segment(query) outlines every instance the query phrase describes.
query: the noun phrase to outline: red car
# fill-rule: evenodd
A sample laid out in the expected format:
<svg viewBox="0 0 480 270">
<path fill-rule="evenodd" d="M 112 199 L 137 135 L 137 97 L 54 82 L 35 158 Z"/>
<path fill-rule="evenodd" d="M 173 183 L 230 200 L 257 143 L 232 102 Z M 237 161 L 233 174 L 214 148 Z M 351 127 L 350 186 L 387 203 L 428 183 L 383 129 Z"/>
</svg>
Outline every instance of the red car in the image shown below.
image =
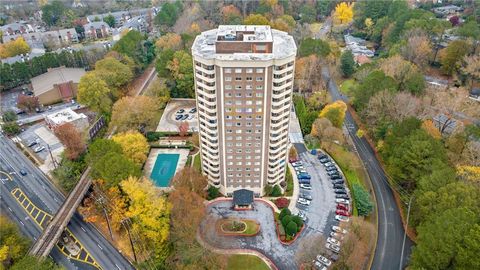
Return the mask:
<svg viewBox="0 0 480 270">
<path fill-rule="evenodd" d="M 348 217 L 349 216 L 351 215 L 347 212 L 349 211 L 340 210 L 336 210 L 336 214 L 339 215 Z"/>
<path fill-rule="evenodd" d="M 299 161 L 298 160 L 298 158 L 289 158 L 289 162 L 292 163 Z"/>
<path fill-rule="evenodd" d="M 347 205 L 343 204 L 337 204 L 336 209 L 339 210 L 349 211 L 349 209 Z"/>
</svg>

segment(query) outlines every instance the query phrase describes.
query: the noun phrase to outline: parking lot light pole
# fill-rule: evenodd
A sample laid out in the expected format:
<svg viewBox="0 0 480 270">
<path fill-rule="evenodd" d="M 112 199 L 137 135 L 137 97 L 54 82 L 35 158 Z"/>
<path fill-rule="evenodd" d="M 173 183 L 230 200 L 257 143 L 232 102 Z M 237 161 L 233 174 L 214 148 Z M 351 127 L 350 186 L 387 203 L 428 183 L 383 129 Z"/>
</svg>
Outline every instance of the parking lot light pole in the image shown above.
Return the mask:
<svg viewBox="0 0 480 270">
<path fill-rule="evenodd" d="M 409 222 L 409 218 L 411 206 L 412 201 L 414 197 L 414 195 L 412 195 L 408 203 L 407 215 L 406 226 L 404 230 L 404 235 L 403 239 L 401 255 L 400 260 L 399 270 L 401 270 L 402 269 L 403 259 L 404 250 L 406 238 L 406 232 L 408 229 Z"/>
</svg>

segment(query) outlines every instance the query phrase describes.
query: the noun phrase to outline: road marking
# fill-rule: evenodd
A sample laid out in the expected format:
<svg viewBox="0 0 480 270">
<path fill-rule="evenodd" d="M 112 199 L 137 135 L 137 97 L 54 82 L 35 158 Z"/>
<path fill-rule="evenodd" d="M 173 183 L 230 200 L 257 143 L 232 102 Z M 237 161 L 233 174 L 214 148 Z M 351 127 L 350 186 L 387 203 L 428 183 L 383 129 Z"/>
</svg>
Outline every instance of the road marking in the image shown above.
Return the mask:
<svg viewBox="0 0 480 270">
<path fill-rule="evenodd" d="M 86 231 L 83 227 L 80 227 L 85 233 Z"/>
<path fill-rule="evenodd" d="M 103 249 L 98 243 L 97 245 L 102 251 Z"/>
<path fill-rule="evenodd" d="M 11 208 L 9 206 L 8 209 L 10 212 L 13 212 Z"/>
<path fill-rule="evenodd" d="M 115 266 L 120 270 L 121 270 L 121 269 L 116 263 Z"/>
<path fill-rule="evenodd" d="M 9 173 L 2 171 L 0 171 L 0 174 L 2 174 L 6 176 L 8 178 L 4 178 L 0 179 L 2 180 L 2 184 L 3 182 L 5 185 L 4 180 L 8 180 L 13 181 L 13 179 Z"/>
<path fill-rule="evenodd" d="M 22 221 L 18 221 L 20 222 L 22 226 L 25 226 L 23 222 Z"/>
</svg>

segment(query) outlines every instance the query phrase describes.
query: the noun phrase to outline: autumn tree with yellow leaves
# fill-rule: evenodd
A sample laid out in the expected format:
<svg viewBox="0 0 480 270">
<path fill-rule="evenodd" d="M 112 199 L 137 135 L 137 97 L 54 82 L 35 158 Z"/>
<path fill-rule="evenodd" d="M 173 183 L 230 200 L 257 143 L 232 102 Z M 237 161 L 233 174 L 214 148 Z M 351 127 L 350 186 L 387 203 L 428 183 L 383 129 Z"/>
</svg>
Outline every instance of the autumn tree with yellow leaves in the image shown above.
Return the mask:
<svg viewBox="0 0 480 270">
<path fill-rule="evenodd" d="M 460 179 L 470 183 L 479 184 L 480 184 L 480 166 L 469 166 L 466 165 L 462 166 L 458 166 L 457 169 L 457 174 Z"/>
<path fill-rule="evenodd" d="M 319 115 L 319 117 L 323 117 L 328 119 L 335 127 L 340 128 L 343 124 L 347 108 L 347 105 L 342 101 L 334 101 L 336 102 L 327 105 L 323 108 Z"/>
<path fill-rule="evenodd" d="M 18 37 L 18 38 L 12 41 L 4 43 L 5 44 L 0 44 L 0 58 L 4 59 L 5 58 L 11 57 L 22 54 L 25 54 L 31 51 L 29 46 L 23 38 L 24 37 Z"/>
<path fill-rule="evenodd" d="M 349 4 L 345 2 L 342 2 L 336 6 L 334 13 L 335 22 L 339 24 L 345 24 L 351 22 L 353 19 L 353 4 Z"/>
<path fill-rule="evenodd" d="M 155 44 L 158 49 L 163 50 L 170 49 L 176 51 L 176 50 L 180 50 L 183 46 L 182 40 L 181 36 L 175 33 L 167 33 L 159 38 L 156 42 Z"/>
<path fill-rule="evenodd" d="M 127 131 L 129 132 L 120 133 L 112 137 L 113 141 L 121 145 L 123 154 L 126 158 L 138 165 L 142 164 L 146 161 L 149 148 L 149 146 L 145 137 L 137 131 Z"/>
</svg>

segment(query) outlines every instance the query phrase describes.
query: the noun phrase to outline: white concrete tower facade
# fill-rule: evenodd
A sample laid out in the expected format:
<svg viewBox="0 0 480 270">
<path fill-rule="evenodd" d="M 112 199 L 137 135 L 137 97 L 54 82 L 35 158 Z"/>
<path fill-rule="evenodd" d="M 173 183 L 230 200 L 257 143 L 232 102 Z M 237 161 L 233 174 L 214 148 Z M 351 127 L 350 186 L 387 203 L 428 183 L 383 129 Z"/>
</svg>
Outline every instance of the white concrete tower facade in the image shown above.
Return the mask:
<svg viewBox="0 0 480 270">
<path fill-rule="evenodd" d="M 291 113 L 296 47 L 293 37 L 284 32 L 272 29 L 268 26 L 258 26 L 228 25 L 204 32 L 197 36 L 192 47 L 196 98 L 198 113 L 202 171 L 208 178 L 210 184 L 220 188 L 222 193 L 230 195 L 236 190 L 244 188 L 253 191 L 256 196 L 262 196 L 265 184 L 275 185 L 284 180 L 287 157 L 288 134 L 290 113 Z"/>
</svg>

